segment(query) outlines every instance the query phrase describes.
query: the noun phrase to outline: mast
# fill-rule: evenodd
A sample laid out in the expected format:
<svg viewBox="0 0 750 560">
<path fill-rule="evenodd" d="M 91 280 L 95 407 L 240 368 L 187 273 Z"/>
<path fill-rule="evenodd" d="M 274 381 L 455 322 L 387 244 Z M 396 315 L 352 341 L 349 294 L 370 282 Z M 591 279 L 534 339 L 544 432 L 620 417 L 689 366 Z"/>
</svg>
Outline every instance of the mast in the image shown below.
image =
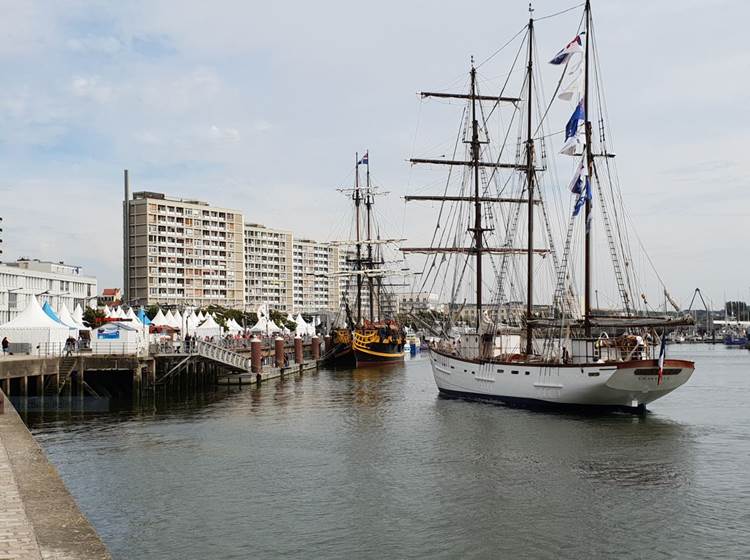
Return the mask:
<svg viewBox="0 0 750 560">
<path fill-rule="evenodd" d="M 361 200 L 359 182 L 359 163 L 358 152 L 355 155 L 355 186 L 353 196 L 355 204 L 356 238 L 356 269 L 361 272 L 362 266 L 361 244 L 360 227 L 360 208 Z M 357 326 L 361 325 L 362 317 L 362 303 L 361 299 L 362 283 L 362 275 L 357 273 L 357 294 L 356 298 L 357 306 Z"/>
<path fill-rule="evenodd" d="M 478 122 L 476 116 L 476 104 L 477 100 L 476 83 L 476 72 L 472 56 L 471 73 L 472 132 L 471 149 L 471 158 L 474 174 L 474 204 L 475 208 L 474 225 L 473 229 L 475 240 L 476 267 L 476 306 L 477 310 L 476 321 L 476 331 L 478 336 L 480 331 L 482 308 L 482 259 L 483 231 L 481 221 L 481 215 L 482 205 L 480 197 L 479 180 L 479 169 L 480 145 L 478 131 Z"/>
<path fill-rule="evenodd" d="M 533 210 L 534 192 L 534 174 L 533 157 L 534 147 L 532 133 L 533 50 L 533 19 L 530 6 L 530 15 L 528 27 L 528 78 L 527 111 L 526 172 L 528 196 L 527 271 L 526 350 L 526 355 L 531 355 L 533 351 L 532 337 L 533 331 L 531 321 L 533 310 L 533 265 L 534 243 L 534 214 Z"/>
<path fill-rule="evenodd" d="M 366 153 L 366 191 L 365 195 L 366 217 L 367 239 L 368 243 L 367 247 L 367 259 L 368 267 L 373 268 L 372 247 L 372 243 L 369 243 L 372 239 L 371 228 L 371 212 L 373 200 L 370 188 L 369 149 Z M 370 322 L 374 322 L 374 304 L 373 281 L 372 277 L 368 275 L 369 316 Z"/>
<path fill-rule="evenodd" d="M 585 9 L 585 32 L 586 36 L 585 57 L 584 107 L 585 129 L 585 143 L 588 178 L 589 182 L 593 180 L 592 129 L 589 111 L 589 102 L 590 74 L 589 67 L 591 34 L 590 30 L 591 16 L 590 0 L 586 0 Z M 591 237 L 590 228 L 592 211 L 590 198 L 586 195 L 585 202 L 585 225 L 584 260 L 585 275 L 584 286 L 584 323 L 585 335 L 588 339 L 591 335 Z"/>
</svg>

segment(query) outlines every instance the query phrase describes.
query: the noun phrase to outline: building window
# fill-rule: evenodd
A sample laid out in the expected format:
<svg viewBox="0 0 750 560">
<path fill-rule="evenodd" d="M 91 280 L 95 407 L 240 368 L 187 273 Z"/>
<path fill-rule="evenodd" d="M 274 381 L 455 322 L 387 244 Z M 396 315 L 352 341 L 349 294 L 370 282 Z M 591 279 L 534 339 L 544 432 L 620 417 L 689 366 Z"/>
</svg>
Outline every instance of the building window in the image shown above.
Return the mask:
<svg viewBox="0 0 750 560">
<path fill-rule="evenodd" d="M 10 310 L 16 310 L 18 306 L 18 294 L 13 292 L 9 292 L 8 295 L 8 306 Z"/>
</svg>

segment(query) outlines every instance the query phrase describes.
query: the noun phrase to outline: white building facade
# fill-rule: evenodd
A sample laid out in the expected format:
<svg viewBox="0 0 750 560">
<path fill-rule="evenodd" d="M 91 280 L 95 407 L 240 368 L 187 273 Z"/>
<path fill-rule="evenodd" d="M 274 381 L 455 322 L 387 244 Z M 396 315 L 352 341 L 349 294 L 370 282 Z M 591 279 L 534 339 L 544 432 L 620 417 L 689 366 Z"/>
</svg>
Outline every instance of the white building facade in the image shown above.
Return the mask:
<svg viewBox="0 0 750 560">
<path fill-rule="evenodd" d="M 22 259 L 12 263 L 0 263 L 0 324 L 7 322 L 24 310 L 32 297 L 37 297 L 40 303 L 49 302 L 53 308 L 59 309 L 63 304 L 72 312 L 77 304 L 84 309 L 91 306 L 96 306 L 97 296 L 97 278 L 84 275 L 81 267 L 58 262 Z"/>
</svg>

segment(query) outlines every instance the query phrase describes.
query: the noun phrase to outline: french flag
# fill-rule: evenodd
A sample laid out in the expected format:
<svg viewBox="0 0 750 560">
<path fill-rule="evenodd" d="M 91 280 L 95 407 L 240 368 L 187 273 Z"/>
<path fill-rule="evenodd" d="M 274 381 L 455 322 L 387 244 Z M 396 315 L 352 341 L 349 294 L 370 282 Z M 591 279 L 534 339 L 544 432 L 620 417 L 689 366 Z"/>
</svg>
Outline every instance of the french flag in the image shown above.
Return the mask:
<svg viewBox="0 0 750 560">
<path fill-rule="evenodd" d="M 666 348 L 666 331 L 662 336 L 661 346 L 658 361 L 658 376 L 657 385 L 661 385 L 663 378 L 664 364 L 665 360 Z"/>
<path fill-rule="evenodd" d="M 560 65 L 568 61 L 569 58 L 574 54 L 583 52 L 583 49 L 581 35 L 579 34 L 561 50 L 560 50 L 550 62 L 550 64 L 556 65 Z"/>
<path fill-rule="evenodd" d="M 358 165 L 369 165 L 369 151 L 367 151 L 362 157 L 358 163 Z"/>
</svg>

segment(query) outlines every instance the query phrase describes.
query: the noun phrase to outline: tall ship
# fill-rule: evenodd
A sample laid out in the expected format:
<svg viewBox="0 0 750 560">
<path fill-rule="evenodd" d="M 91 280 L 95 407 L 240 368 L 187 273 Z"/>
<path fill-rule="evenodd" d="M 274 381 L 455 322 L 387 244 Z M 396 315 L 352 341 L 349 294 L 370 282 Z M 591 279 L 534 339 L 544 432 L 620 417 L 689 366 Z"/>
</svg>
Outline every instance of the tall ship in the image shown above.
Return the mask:
<svg viewBox="0 0 750 560">
<path fill-rule="evenodd" d="M 402 240 L 382 238 L 374 216 L 375 197 L 384 193 L 371 184 L 369 150 L 361 157 L 355 155 L 354 187 L 339 190 L 350 196 L 354 206 L 353 240 L 336 243 L 349 248 L 346 261 L 350 270 L 340 273 L 346 280 L 340 322 L 331 331 L 332 349 L 324 355 L 324 362 L 334 366 L 346 366 L 367 367 L 402 362 L 404 358 L 405 330 L 396 319 L 394 300 L 389 279 L 405 272 L 391 269 L 385 259 L 383 247 Z M 360 167 L 365 167 L 365 182 L 360 182 Z M 353 303 L 349 298 L 349 294 L 353 294 Z"/>
<path fill-rule="evenodd" d="M 667 356 L 666 336 L 672 329 L 692 323 L 692 318 L 681 314 L 678 305 L 672 315 L 651 308 L 646 294 L 645 277 L 651 279 L 668 295 L 656 271 L 648 270 L 649 258 L 634 251 L 644 245 L 630 225 L 617 174 L 600 74 L 600 54 L 596 48 L 590 0 L 586 1 L 575 36 L 545 65 L 537 63 L 535 19 L 530 6 L 528 24 L 499 51 L 478 65 L 472 60 L 464 93 L 421 92 L 422 99 L 454 100 L 464 108 L 452 153 L 433 158 L 411 158 L 411 163 L 449 167 L 441 194 L 406 196 L 406 201 L 428 201 L 440 208 L 430 242 L 421 247 L 403 247 L 402 251 L 421 257 L 423 274 L 412 289 L 447 294 L 450 302 L 446 310 L 420 319 L 434 335 L 428 352 L 435 381 L 441 394 L 465 398 L 499 401 L 511 405 L 597 407 L 642 412 L 648 404 L 687 383 L 695 368 L 693 361 Z M 502 76 L 499 93 L 484 94 L 479 87 L 491 80 L 477 72 L 504 49 L 513 65 Z M 541 72 L 555 72 L 555 86 L 549 98 L 542 97 Z M 556 181 L 556 166 L 571 168 L 572 180 Z M 610 301 L 609 306 L 599 306 L 599 296 Z"/>
</svg>

